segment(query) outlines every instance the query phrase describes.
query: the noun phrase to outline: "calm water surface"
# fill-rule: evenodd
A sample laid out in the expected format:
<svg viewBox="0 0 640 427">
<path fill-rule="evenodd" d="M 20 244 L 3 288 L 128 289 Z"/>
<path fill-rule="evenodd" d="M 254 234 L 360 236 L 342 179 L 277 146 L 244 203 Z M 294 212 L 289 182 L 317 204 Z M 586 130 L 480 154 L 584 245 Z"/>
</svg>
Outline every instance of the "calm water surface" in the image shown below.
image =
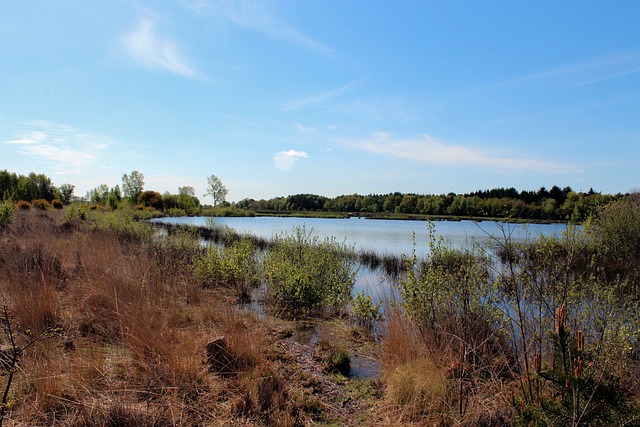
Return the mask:
<svg viewBox="0 0 640 427">
<path fill-rule="evenodd" d="M 358 250 L 373 250 L 383 254 L 410 255 L 413 248 L 413 237 L 415 233 L 416 253 L 425 256 L 428 252 L 428 223 L 424 221 L 392 220 L 378 220 L 359 218 L 339 219 L 317 218 L 263 217 L 241 218 L 226 218 L 220 217 L 214 219 L 216 225 L 229 227 L 242 234 L 252 234 L 259 237 L 270 238 L 279 233 L 290 233 L 297 227 L 305 226 L 306 230 L 321 238 L 334 237 L 340 242 L 344 242 Z M 462 221 L 434 221 L 436 237 L 441 236 L 454 247 L 462 247 L 478 243 L 486 243 L 491 236 L 500 238 L 506 235 L 515 240 L 529 239 L 541 236 L 560 235 L 566 228 L 566 224 L 512 224 L 489 221 L 476 222 L 466 220 Z M 164 218 L 153 220 L 159 222 L 199 226 L 207 226 L 207 217 L 181 217 L 179 218 Z"/>
</svg>

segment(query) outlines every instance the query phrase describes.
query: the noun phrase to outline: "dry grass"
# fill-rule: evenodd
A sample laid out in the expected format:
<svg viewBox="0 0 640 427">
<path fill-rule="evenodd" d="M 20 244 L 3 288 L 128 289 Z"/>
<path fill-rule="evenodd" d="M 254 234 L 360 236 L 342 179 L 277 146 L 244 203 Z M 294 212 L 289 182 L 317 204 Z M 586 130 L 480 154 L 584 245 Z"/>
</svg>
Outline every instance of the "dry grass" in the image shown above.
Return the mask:
<svg viewBox="0 0 640 427">
<path fill-rule="evenodd" d="M 20 368 L 11 387 L 5 425 L 129 426 L 226 425 L 295 425 L 297 421 L 285 414 L 287 384 L 270 366 L 263 355 L 269 345 L 267 327 L 228 303 L 231 298 L 212 289 L 203 290 L 190 278 L 188 265 L 195 252 L 175 252 L 183 255 L 177 264 L 175 253 L 164 245 L 158 253 L 123 235 L 79 224 L 61 226 L 60 212 L 19 211 L 12 225 L 0 233 L 0 294 L 7 303 L 18 340 L 23 342 L 55 327 L 55 335 L 30 348 L 20 361 Z M 207 370 L 205 348 L 208 340 L 220 335 L 225 335 L 234 358 L 235 373 L 231 378 L 223 378 Z M 8 343 L 3 333 L 2 344 Z"/>
<path fill-rule="evenodd" d="M 386 317 L 383 346 L 382 371 L 387 386 L 385 415 L 389 424 L 418 425 L 442 425 L 495 426 L 512 425 L 514 421 L 511 402 L 515 381 L 503 374 L 504 360 L 497 356 L 491 365 L 483 362 L 471 363 L 461 361 L 455 346 L 457 340 L 450 340 L 421 329 L 409 320 L 397 305 L 385 309 Z M 490 354 L 488 359 L 494 359 L 494 355 Z"/>
</svg>

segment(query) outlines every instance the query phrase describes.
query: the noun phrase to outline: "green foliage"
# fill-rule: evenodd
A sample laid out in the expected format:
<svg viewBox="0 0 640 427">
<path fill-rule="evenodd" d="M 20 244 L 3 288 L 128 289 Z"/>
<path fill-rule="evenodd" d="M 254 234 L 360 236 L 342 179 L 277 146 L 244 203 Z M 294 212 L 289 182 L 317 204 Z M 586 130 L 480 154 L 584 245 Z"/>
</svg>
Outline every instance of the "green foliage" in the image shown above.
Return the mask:
<svg viewBox="0 0 640 427">
<path fill-rule="evenodd" d="M 332 238 L 326 238 L 321 241 L 317 236 L 313 236 L 303 227 L 297 227 L 291 235 L 283 234 L 276 236 L 274 246 L 268 249 L 264 255 L 263 268 L 268 292 L 279 311 L 285 314 L 293 315 L 318 311 L 334 311 L 342 309 L 350 299 L 355 278 L 357 262 L 352 248 L 337 242 Z"/>
<path fill-rule="evenodd" d="M 602 350 L 596 342 L 593 346 L 581 330 L 574 332 L 568 325 L 572 322 L 567 318 L 568 312 L 564 305 L 556 310 L 555 327 L 549 334 L 551 344 L 548 349 L 551 357 L 546 357 L 538 350 L 535 355 L 533 363 L 534 374 L 533 381 L 537 397 L 535 405 L 516 407 L 524 424 L 536 423 L 540 425 L 557 426 L 619 425 L 633 410 L 628 404 L 629 390 L 625 388 L 611 370 L 611 366 L 602 357 Z"/>
<path fill-rule="evenodd" d="M 65 211 L 64 216 L 64 223 L 71 224 L 77 224 L 86 220 L 87 218 L 87 212 L 88 208 L 86 204 L 74 203 L 68 207 Z"/>
<path fill-rule="evenodd" d="M 380 308 L 383 301 L 373 304 L 373 300 L 371 296 L 367 295 L 363 292 L 358 292 L 351 303 L 354 320 L 359 324 L 368 328 L 372 328 L 375 322 L 381 319 Z"/>
<path fill-rule="evenodd" d="M 537 191 L 517 191 L 513 188 L 499 188 L 491 190 L 482 190 L 466 194 L 426 195 L 394 193 L 383 195 L 370 194 L 364 196 L 356 194 L 338 196 L 332 199 L 312 194 L 299 194 L 265 200 L 244 199 L 237 203 L 238 208 L 260 211 L 288 211 L 309 212 L 324 211 L 328 212 L 361 213 L 377 217 L 388 217 L 398 215 L 456 216 L 463 217 L 501 218 L 561 221 L 584 221 L 594 209 L 614 199 L 614 196 L 604 195 L 590 191 L 586 193 L 576 193 L 569 187 L 561 188 L 554 186 L 548 191 L 543 187 Z"/>
<path fill-rule="evenodd" d="M 259 264 L 255 247 L 248 238 L 241 238 L 231 243 L 230 247 L 222 247 L 211 245 L 207 248 L 205 255 L 199 258 L 194 264 L 195 276 L 206 286 L 226 286 L 235 288 L 240 300 L 246 300 L 250 298 L 250 291 L 259 284 Z"/>
<path fill-rule="evenodd" d="M 207 178 L 207 191 L 204 196 L 210 195 L 213 199 L 214 203 L 214 207 L 219 203 L 225 202 L 228 191 L 226 187 L 218 177 L 214 175 L 212 175 Z"/>
<path fill-rule="evenodd" d="M 6 227 L 11 223 L 13 219 L 14 209 L 13 204 L 9 201 L 0 202 L 0 230 Z"/>
<path fill-rule="evenodd" d="M 151 226 L 147 223 L 136 220 L 131 213 L 124 211 L 105 212 L 95 211 L 89 218 L 97 229 L 103 229 L 114 233 L 122 240 L 134 241 L 136 240 L 141 241 L 148 240 L 151 235 Z"/>
<path fill-rule="evenodd" d="M 69 204 L 72 200 L 75 187 L 74 185 L 67 183 L 61 185 L 59 189 L 60 191 L 61 199 L 64 204 Z"/>
<path fill-rule="evenodd" d="M 627 260 L 640 258 L 640 195 L 634 196 L 618 200 L 598 209 L 595 214 L 586 225 L 587 231 L 601 251 L 603 251 L 607 256 Z"/>
<path fill-rule="evenodd" d="M 129 197 L 130 200 L 135 203 L 137 201 L 138 197 L 143 190 L 144 186 L 144 175 L 138 171 L 132 171 L 130 175 L 124 174 L 122 178 L 122 189 L 125 197 Z"/>
<path fill-rule="evenodd" d="M 465 249 L 453 249 L 441 239 L 436 239 L 434 225 L 429 222 L 429 259 L 421 261 L 413 254 L 411 258 L 406 259 L 406 275 L 400 282 L 400 291 L 404 308 L 412 319 L 422 325 L 432 328 L 444 318 L 452 318 L 465 329 L 465 322 L 484 317 L 491 318 L 491 289 L 486 259 Z"/>
<path fill-rule="evenodd" d="M 201 214 L 202 216 L 217 217 L 251 217 L 255 216 L 255 212 L 249 210 L 241 209 L 235 206 L 217 206 L 213 208 L 202 209 Z"/>
</svg>

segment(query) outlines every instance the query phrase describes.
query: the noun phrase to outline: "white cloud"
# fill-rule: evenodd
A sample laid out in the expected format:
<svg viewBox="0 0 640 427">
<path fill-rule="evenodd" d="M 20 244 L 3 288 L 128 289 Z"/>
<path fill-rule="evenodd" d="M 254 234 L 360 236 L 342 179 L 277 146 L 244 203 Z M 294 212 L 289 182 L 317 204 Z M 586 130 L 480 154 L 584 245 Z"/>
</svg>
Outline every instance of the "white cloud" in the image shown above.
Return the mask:
<svg viewBox="0 0 640 427">
<path fill-rule="evenodd" d="M 71 126 L 58 123 L 39 120 L 24 123 L 29 129 L 17 134 L 15 139 L 4 141 L 4 144 L 15 145 L 17 152 L 37 161 L 45 163 L 51 166 L 55 173 L 85 173 L 95 166 L 100 157 L 100 153 L 104 152 L 109 146 L 110 141 L 103 136 L 82 132 Z"/>
<path fill-rule="evenodd" d="M 371 138 L 347 142 L 348 146 L 377 154 L 409 159 L 429 164 L 465 167 L 471 166 L 502 171 L 529 171 L 543 173 L 569 173 L 578 171 L 576 167 L 532 158 L 524 158 L 505 156 L 498 153 L 480 149 L 448 144 L 426 134 L 419 138 L 411 139 L 394 139 L 391 134 L 382 132 L 371 133 Z"/>
<path fill-rule="evenodd" d="M 148 19 L 143 19 L 138 24 L 131 32 L 124 34 L 121 38 L 121 42 L 129 56 L 142 65 L 151 68 L 160 68 L 176 74 L 192 78 L 196 78 L 200 77 L 198 72 L 189 65 L 187 60 L 184 58 L 177 45 L 172 39 L 159 36 L 156 32 L 154 23 Z"/>
<path fill-rule="evenodd" d="M 282 151 L 277 153 L 274 158 L 274 163 L 276 167 L 280 170 L 284 170 L 291 169 L 296 161 L 300 159 L 309 157 L 307 153 L 303 151 L 290 150 L 286 151 Z"/>
</svg>

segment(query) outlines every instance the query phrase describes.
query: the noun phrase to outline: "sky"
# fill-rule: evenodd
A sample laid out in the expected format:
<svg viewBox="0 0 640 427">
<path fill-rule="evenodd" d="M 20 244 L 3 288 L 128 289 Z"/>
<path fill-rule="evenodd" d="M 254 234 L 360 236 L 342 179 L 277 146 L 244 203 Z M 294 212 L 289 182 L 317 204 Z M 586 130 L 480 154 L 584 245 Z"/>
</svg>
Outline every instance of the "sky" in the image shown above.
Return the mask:
<svg viewBox="0 0 640 427">
<path fill-rule="evenodd" d="M 302 193 L 325 195 L 406 193 L 437 194 L 506 187 L 527 191 L 555 185 L 612 194 L 640 188 L 640 3 L 636 0 L 596 1 L 418 0 L 136 0 L 2 0 L 0 7 L 0 168 L 21 174 L 44 173 L 57 185 L 73 183 L 79 197 L 101 184 L 120 185 L 122 176 L 136 170 L 144 173 L 146 190 L 177 193 L 180 186 L 192 186 L 204 204 L 213 200 L 205 195 L 208 175 L 217 175 L 229 190 L 227 200 L 264 199 Z"/>
</svg>

